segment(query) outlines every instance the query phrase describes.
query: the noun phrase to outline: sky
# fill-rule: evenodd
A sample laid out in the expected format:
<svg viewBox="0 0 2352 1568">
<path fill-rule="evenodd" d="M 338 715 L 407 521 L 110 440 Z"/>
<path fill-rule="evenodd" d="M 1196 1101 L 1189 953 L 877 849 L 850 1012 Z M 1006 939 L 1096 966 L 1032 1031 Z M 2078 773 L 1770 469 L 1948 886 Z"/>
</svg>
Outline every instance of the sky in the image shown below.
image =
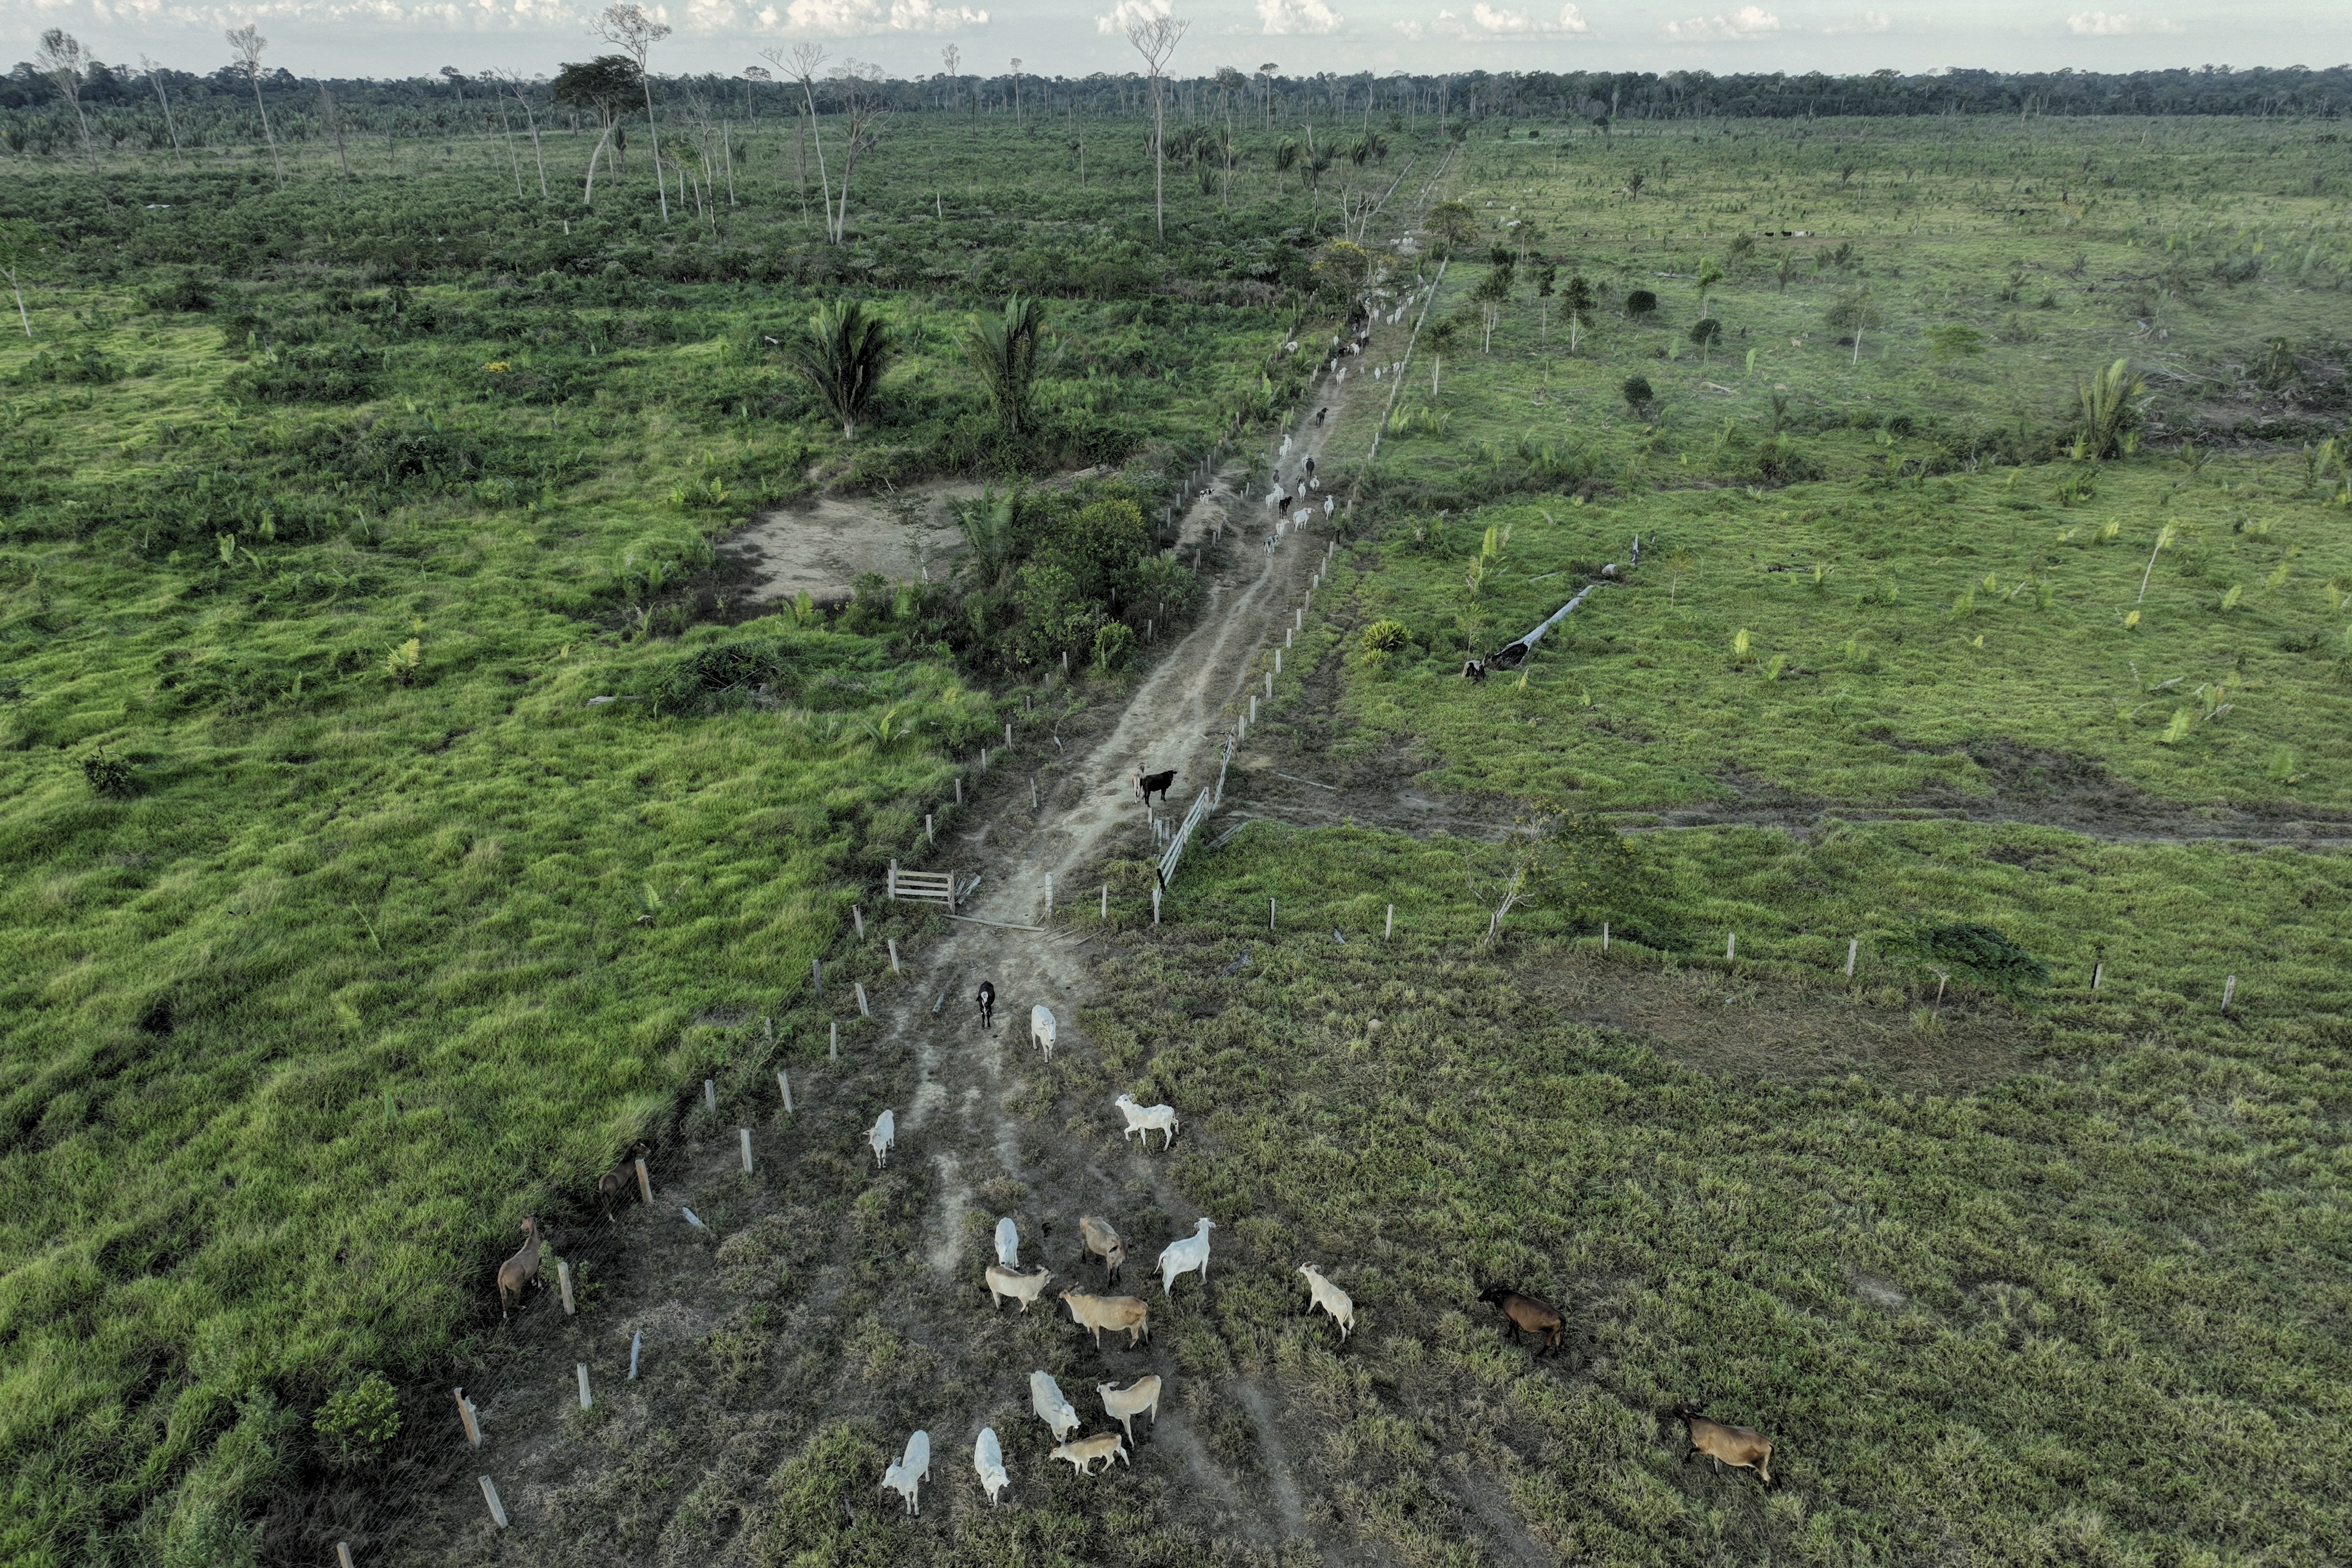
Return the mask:
<svg viewBox="0 0 2352 1568">
<path fill-rule="evenodd" d="M 2111 71 L 2201 65 L 2323 67 L 2352 60 L 2352 5 L 2331 0 L 1953 0 L 1937 5 L 1893 0 L 1647 0 L 1647 4 L 1542 0 L 666 0 L 646 6 L 675 30 L 654 52 L 656 71 L 738 71 L 767 50 L 816 39 L 834 56 L 877 64 L 893 76 L 931 75 L 953 46 L 964 75 L 1004 72 L 1016 56 L 1028 74 L 1080 76 L 1136 67 L 1124 24 L 1167 14 L 1190 24 L 1170 68 L 1181 76 L 1275 62 L 1286 76 L 1320 72 L 1573 69 L 1856 72 L 1964 68 Z M 142 54 L 176 68 L 207 72 L 229 61 L 223 30 L 254 22 L 270 43 L 264 63 L 308 77 L 425 76 L 450 65 L 469 75 L 495 68 L 539 75 L 591 52 L 589 0 L 0 0 L 0 47 L 27 59 L 42 29 L 63 26 L 108 63 L 135 63 Z"/>
</svg>

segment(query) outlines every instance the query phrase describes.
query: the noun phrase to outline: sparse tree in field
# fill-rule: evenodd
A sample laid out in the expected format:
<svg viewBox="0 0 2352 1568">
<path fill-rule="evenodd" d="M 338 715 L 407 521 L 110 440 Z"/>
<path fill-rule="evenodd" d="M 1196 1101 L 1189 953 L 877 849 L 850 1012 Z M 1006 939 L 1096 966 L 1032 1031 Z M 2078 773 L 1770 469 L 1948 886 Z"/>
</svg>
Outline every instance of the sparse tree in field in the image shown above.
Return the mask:
<svg viewBox="0 0 2352 1568">
<path fill-rule="evenodd" d="M 236 68 L 246 76 L 251 86 L 272 160 L 278 184 L 282 187 L 284 183 L 283 171 L 261 91 L 261 57 L 268 43 L 251 23 L 228 32 L 225 35 L 236 57 Z"/>
<path fill-rule="evenodd" d="M 1778 291 L 1784 295 L 1796 270 L 1797 263 L 1796 253 L 1792 250 L 1784 250 L 1780 255 L 1776 271 Z"/>
<path fill-rule="evenodd" d="M 537 128 L 535 115 L 525 83 L 518 72 L 492 73 L 492 79 L 501 84 L 504 89 L 512 96 L 526 116 L 528 132 L 532 142 L 539 182 L 543 201 L 550 195 L 540 132 Z"/>
<path fill-rule="evenodd" d="M 1516 908 L 1547 900 L 1566 918 L 1587 924 L 1654 903 L 1656 876 L 1634 847 L 1612 824 L 1591 816 L 1537 813 L 1521 816 L 1501 842 L 1465 853 L 1465 865 L 1473 896 L 1491 915 L 1482 945 L 1490 950 L 1499 943 L 1506 917 Z"/>
<path fill-rule="evenodd" d="M 60 28 L 49 28 L 41 35 L 34 63 L 38 70 L 51 81 L 72 111 L 86 156 L 95 169 L 97 161 L 87 121 L 79 103 L 79 95 L 90 61 L 80 40 Z"/>
<path fill-rule="evenodd" d="M 1023 60 L 1018 57 L 1013 57 L 1010 61 L 1011 69 L 1013 84 L 1013 93 L 1016 114 L 1016 130 L 1022 124 L 1021 81 Z"/>
<path fill-rule="evenodd" d="M 1423 229 L 1433 240 L 1441 255 L 1450 252 L 1455 247 L 1468 243 L 1476 236 L 1476 216 L 1465 202 L 1449 199 L 1432 207 L 1424 219 Z"/>
<path fill-rule="evenodd" d="M 959 77 L 961 52 L 957 46 L 950 44 L 941 49 L 941 58 L 948 81 L 949 94 L 948 107 L 951 109 L 956 82 Z"/>
<path fill-rule="evenodd" d="M 786 349 L 792 367 L 804 378 L 843 426 L 845 439 L 854 439 L 856 424 L 870 403 L 896 352 L 896 339 L 887 323 L 857 300 L 844 300 L 820 306 L 804 332 Z"/>
<path fill-rule="evenodd" d="M 638 68 L 629 58 L 620 55 L 605 55 L 585 63 L 565 63 L 560 69 L 551 88 L 551 100 L 556 104 L 586 109 L 601 121 L 602 132 L 588 163 L 583 188 L 583 205 L 593 205 L 593 191 L 598 159 L 613 142 L 620 118 L 629 110 L 638 91 Z"/>
<path fill-rule="evenodd" d="M 1263 91 L 1265 126 L 1270 132 L 1271 125 L 1271 88 L 1275 74 L 1278 68 L 1277 62 L 1265 62 L 1258 68 L 1256 73 L 1264 84 Z"/>
<path fill-rule="evenodd" d="M 323 124 L 334 137 L 341 180 L 347 182 L 350 174 L 342 125 L 331 93 L 322 82 L 319 89 L 321 120 Z"/>
<path fill-rule="evenodd" d="M 1853 363 L 1857 364 L 1864 331 L 1884 325 L 1884 316 L 1867 288 L 1848 290 L 1834 300 L 1825 314 L 1825 322 L 1833 331 L 1852 331 Z"/>
<path fill-rule="evenodd" d="M 1278 184 L 1279 176 L 1289 172 L 1297 163 L 1300 151 L 1298 143 L 1294 139 L 1285 138 L 1276 148 L 1274 161 Z"/>
<path fill-rule="evenodd" d="M 184 164 L 184 160 L 167 92 L 162 76 L 162 68 L 143 54 L 140 58 L 141 68 L 146 74 L 159 99 L 174 153 L 175 163 Z"/>
<path fill-rule="evenodd" d="M 1155 171 L 1155 224 L 1158 241 L 1164 245 L 1164 142 L 1163 68 L 1189 27 L 1189 22 L 1163 16 L 1130 25 L 1127 30 L 1128 40 L 1147 63 L 1153 119 L 1152 145 Z"/>
<path fill-rule="evenodd" d="M 849 122 L 844 143 L 843 183 L 835 213 L 829 218 L 830 237 L 835 244 L 845 244 L 850 187 L 855 163 L 862 152 L 870 151 L 876 143 L 875 128 L 887 113 L 887 104 L 879 87 L 885 79 L 881 67 L 847 59 L 834 74 L 847 106 Z"/>
<path fill-rule="evenodd" d="M 1037 353 L 1045 321 L 1044 301 L 1016 295 L 1009 299 L 1002 314 L 982 314 L 962 336 L 965 356 L 979 378 L 1001 426 L 1009 437 L 1017 438 L 1028 433 Z"/>
<path fill-rule="evenodd" d="M 1575 353 L 1579 343 L 1579 328 L 1590 329 L 1597 304 L 1589 282 L 1580 275 L 1571 275 L 1563 296 L 1563 304 L 1571 324 L 1571 353 Z"/>
<path fill-rule="evenodd" d="M 660 146 L 647 68 L 650 47 L 671 35 L 672 27 L 653 18 L 633 0 L 618 0 L 600 14 L 593 28 L 595 35 L 622 49 L 634 60 L 648 119 L 648 128 L 663 220 L 667 223 L 667 187 L 660 175 Z"/>
<path fill-rule="evenodd" d="M 19 219 L 0 219 L 0 279 L 5 279 L 10 287 L 20 315 L 20 323 L 28 341 L 32 337 L 23 290 L 24 280 L 43 271 L 54 252 L 55 240 L 30 221 Z"/>
<path fill-rule="evenodd" d="M 826 227 L 830 238 L 832 205 L 829 174 L 824 159 L 814 96 L 814 78 L 827 58 L 823 47 L 808 41 L 796 46 L 788 58 L 776 50 L 762 51 L 764 57 L 802 87 L 810 137 L 816 152 L 820 174 L 821 195 L 827 216 Z"/>
<path fill-rule="evenodd" d="M 1723 280 L 1726 275 L 1723 268 L 1710 261 L 1702 263 L 1697 283 L 1699 300 L 1699 313 L 1704 319 L 1708 313 L 1709 296 L 1713 288 Z"/>
</svg>

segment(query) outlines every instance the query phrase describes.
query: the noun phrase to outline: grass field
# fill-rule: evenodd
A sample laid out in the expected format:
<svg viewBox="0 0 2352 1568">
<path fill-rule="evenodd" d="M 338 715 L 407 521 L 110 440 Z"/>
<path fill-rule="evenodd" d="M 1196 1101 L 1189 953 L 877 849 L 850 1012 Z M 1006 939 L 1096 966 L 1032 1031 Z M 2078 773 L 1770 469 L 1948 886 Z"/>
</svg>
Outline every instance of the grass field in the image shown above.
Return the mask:
<svg viewBox="0 0 2352 1568">
<path fill-rule="evenodd" d="M 1161 935 L 1099 970 L 1098 1052 L 1067 1057 L 1034 1104 L 1153 1086 L 1203 1116 L 1175 1177 L 1251 1258 L 1178 1328 L 1189 1373 L 1265 1375 L 1329 1433 L 1305 1466 L 1314 1529 L 1415 1562 L 1475 1562 L 1468 1500 L 1486 1499 L 1543 1550 L 1612 1561 L 2331 1562 L 2352 1546 L 2330 1479 L 2342 1468 L 2344 858 L 2305 846 L 2352 809 L 2343 427 L 2352 254 L 2325 128 L 2287 121 L 1687 123 L 1650 131 L 1473 126 L 1440 190 L 1465 208 L 1391 416 L 1345 427 L 1326 462 L 1355 486 L 1349 542 L 1254 758 L 1412 781 L 1482 809 L 1603 812 L 1643 834 L 1636 942 L 1592 952 L 1593 904 L 1538 899 L 1486 953 L 1464 869 L 1487 841 L 1261 825 L 1186 870 Z M 1169 247 L 1151 244 L 1148 166 L 1129 121 L 1084 153 L 1043 130 L 895 129 L 863 178 L 851 245 L 810 231 L 772 138 L 746 154 L 741 202 L 664 232 L 636 168 L 593 215 L 509 200 L 488 148 L 415 148 L 404 170 L 273 188 L 254 149 L 112 167 L 108 205 L 69 171 L 19 177 L 5 204 L 69 242 L 0 363 L 0 1172 L 21 1196 L 0 1226 L 0 1555 L 24 1563 L 240 1562 L 244 1521 L 322 1475 L 314 1412 L 368 1371 L 410 1380 L 477 1340 L 516 1215 L 582 1188 L 631 1135 L 672 1127 L 692 1084 L 823 1051 L 806 978 L 888 858 L 918 858 L 964 758 L 1021 712 L 1014 682 L 1192 587 L 1123 558 L 1183 467 L 1291 410 L 1309 367 L 1278 345 L 1338 325 L 1306 290 L 1339 218 L 1254 142 L 1236 183 L 1174 181 Z M 953 476 L 1009 483 L 1098 463 L 1124 478 L 1013 507 L 1003 571 L 983 582 L 867 585 L 844 605 L 759 606 L 713 545 L 762 506 Z M 831 1521 L 880 1431 L 833 1428 L 776 1472 L 742 1549 L 761 1561 L 1108 1553 L 1084 1507 L 951 1541 Z M 789 375 L 772 342 L 842 295 L 872 302 L 904 350 L 856 439 Z M 1016 288 L 1054 295 L 1034 431 L 1009 437 L 962 366 L 955 334 Z M 1966 987 L 1940 1010 L 1906 932 L 1982 921 L 2055 971 L 2038 1008 Z M 1779 1436 L 1780 1495 L 1677 1466 L 1659 1413 L 1683 1393 Z M 1468 1298 L 1500 1274 L 1574 1305 L 1576 1353 L 1542 1369 L 1501 1348 Z M 1595 594 L 1528 671 L 1465 689 L 1459 662 L 1531 626 L 1641 533 L 1641 569 Z M 1290 1263 L 1311 1252 L 1364 1308 L 1345 1359 L 1292 1312 Z M 2077 383 L 2125 357 L 2147 378 L 2109 454 L 2077 443 Z M 1446 150 L 1408 134 L 1356 186 L 1404 192 L 1362 235 L 1380 251 Z M 896 1186 L 854 1217 L 879 1250 L 928 1194 Z M 1221 1552 L 1155 1501 L 1160 1561 Z M 1390 286 L 1438 279 L 1426 234 Z M 1420 303 L 1364 360 L 1402 360 Z M 1394 903 L 1399 947 L 1365 945 Z"/>
</svg>

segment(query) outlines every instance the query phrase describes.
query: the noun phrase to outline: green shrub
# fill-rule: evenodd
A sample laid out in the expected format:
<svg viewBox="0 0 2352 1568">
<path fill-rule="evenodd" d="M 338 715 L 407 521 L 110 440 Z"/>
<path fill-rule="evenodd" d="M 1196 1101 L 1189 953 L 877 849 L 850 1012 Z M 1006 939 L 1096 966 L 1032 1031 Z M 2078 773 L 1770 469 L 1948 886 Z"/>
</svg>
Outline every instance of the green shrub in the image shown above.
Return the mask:
<svg viewBox="0 0 2352 1568">
<path fill-rule="evenodd" d="M 1629 377 L 1622 383 L 1622 393 L 1628 406 L 1636 416 L 1645 416 L 1654 398 L 1654 391 L 1645 376 L 1637 374 Z"/>
<path fill-rule="evenodd" d="M 1092 663 L 1098 671 L 1110 672 L 1121 667 L 1137 645 L 1137 637 L 1131 628 L 1120 622 L 1108 622 L 1100 626 L 1096 633 L 1092 653 Z"/>
<path fill-rule="evenodd" d="M 1361 647 L 1368 652 L 1395 652 L 1407 647 L 1411 642 L 1410 630 L 1403 623 L 1388 618 L 1371 623 L 1360 635 Z"/>
<path fill-rule="evenodd" d="M 1885 942 L 1889 955 L 1933 973 L 1951 974 L 2021 1003 L 2048 985 L 2052 976 L 2047 963 L 2029 953 L 1996 928 L 1977 922 L 1921 923 Z"/>
<path fill-rule="evenodd" d="M 118 797 L 127 796 L 132 792 L 134 781 L 130 764 L 102 749 L 81 760 L 86 779 L 92 792 L 102 796 Z"/>
<path fill-rule="evenodd" d="M 317 1412 L 311 1424 L 341 1463 L 352 1464 L 373 1458 L 400 1432 L 401 1421 L 396 1389 L 378 1373 L 369 1372 L 355 1384 L 334 1393 Z"/>
</svg>

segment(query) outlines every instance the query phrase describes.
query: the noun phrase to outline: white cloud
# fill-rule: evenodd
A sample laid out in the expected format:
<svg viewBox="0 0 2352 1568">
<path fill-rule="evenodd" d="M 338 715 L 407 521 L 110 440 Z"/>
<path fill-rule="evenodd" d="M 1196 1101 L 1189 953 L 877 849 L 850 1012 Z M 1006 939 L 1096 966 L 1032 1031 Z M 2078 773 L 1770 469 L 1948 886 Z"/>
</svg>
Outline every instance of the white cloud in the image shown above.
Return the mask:
<svg viewBox="0 0 2352 1568">
<path fill-rule="evenodd" d="M 1590 29 L 1578 6 L 1572 4 L 1563 5 L 1556 22 L 1548 22 L 1534 16 L 1530 11 L 1494 8 L 1481 1 L 1472 6 L 1470 33 L 1490 35 L 1583 34 Z"/>
<path fill-rule="evenodd" d="M 2067 17 L 2067 26 L 2074 35 L 2084 37 L 2112 37 L 2137 34 L 2178 34 L 2186 30 L 2179 24 L 2168 19 L 2145 19 L 2122 14 L 2094 10 L 2077 14 Z"/>
<path fill-rule="evenodd" d="M 962 27 L 986 25 L 990 16 L 986 10 L 956 5 L 939 5 L 932 0 L 892 0 L 888 24 L 893 30 L 941 33 L 956 31 Z"/>
<path fill-rule="evenodd" d="M 1747 5 L 1733 13 L 1667 22 L 1663 28 L 1664 36 L 1671 42 L 1745 41 L 1766 37 L 1787 30 L 1778 16 L 1755 5 Z"/>
<path fill-rule="evenodd" d="M 1411 20 L 1401 20 L 1392 24 L 1393 29 L 1409 40 L 1417 41 L 1424 36 L 1425 28 L 1422 23 Z"/>
<path fill-rule="evenodd" d="M 1874 11 L 1864 11 L 1821 29 L 1825 35 L 1877 34 L 1889 31 L 1892 25 L 1888 13 Z"/>
<path fill-rule="evenodd" d="M 1324 0 L 1256 0 L 1255 7 L 1264 35 L 1273 36 L 1329 34 L 1339 30 L 1344 18 Z"/>
<path fill-rule="evenodd" d="M 1172 16 L 1173 0 L 1117 0 L 1109 13 L 1096 16 L 1098 32 L 1106 36 L 1123 35 L 1130 26 Z"/>
</svg>

